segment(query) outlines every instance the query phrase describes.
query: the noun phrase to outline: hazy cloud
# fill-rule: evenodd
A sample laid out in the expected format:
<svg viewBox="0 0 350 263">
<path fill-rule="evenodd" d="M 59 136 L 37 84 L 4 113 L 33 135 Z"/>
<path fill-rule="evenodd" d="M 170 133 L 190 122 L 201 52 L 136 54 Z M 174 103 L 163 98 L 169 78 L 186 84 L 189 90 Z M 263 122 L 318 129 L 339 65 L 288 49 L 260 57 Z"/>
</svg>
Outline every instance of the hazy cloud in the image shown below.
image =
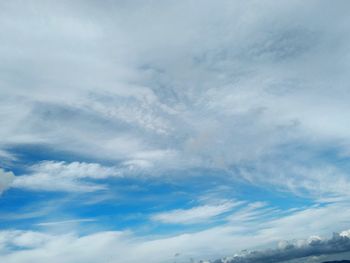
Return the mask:
<svg viewBox="0 0 350 263">
<path fill-rule="evenodd" d="M 309 177 L 309 163 L 317 161 L 317 166 L 332 167 L 332 161 L 320 158 L 314 145 L 321 145 L 325 151 L 336 144 L 340 153 L 347 155 L 350 143 L 349 131 L 347 126 L 348 98 L 347 50 L 349 39 L 345 25 L 349 17 L 342 11 L 347 9 L 348 3 L 342 0 L 336 4 L 298 1 L 277 3 L 270 1 L 241 3 L 223 0 L 215 3 L 206 1 L 200 5 L 190 2 L 101 3 L 93 1 L 72 3 L 68 1 L 30 5 L 15 1 L 1 4 L 1 21 L 2 41 L 0 53 L 2 72 L 0 96 L 1 136 L 0 151 L 11 153 L 11 146 L 38 144 L 90 157 L 132 163 L 155 171 L 177 169 L 212 168 L 230 172 L 233 166 L 242 171 L 258 169 L 254 176 L 248 177 L 246 172 L 237 174 L 243 178 L 264 184 L 269 184 L 296 192 L 300 190 L 317 194 L 328 193 L 326 185 L 330 186 L 331 194 L 345 194 L 338 186 L 350 184 L 342 170 L 332 173 L 332 180 L 322 181 L 330 175 Z M 295 172 L 300 167 L 298 174 L 301 179 L 285 182 L 291 173 L 279 170 L 287 158 Z M 302 145 L 307 149 L 300 158 L 288 159 L 301 153 L 292 145 Z M 319 14 L 328 9 L 328 20 Z"/>
<path fill-rule="evenodd" d="M 225 213 L 229 211 L 234 207 L 242 204 L 242 202 L 236 202 L 238 203 L 230 202 L 224 202 L 226 203 L 221 203 L 214 205 L 205 205 L 194 207 L 187 209 L 178 209 L 170 211 L 158 213 L 151 216 L 152 220 L 157 221 L 164 223 L 177 224 L 187 224 L 205 222 L 221 214 Z"/>
<path fill-rule="evenodd" d="M 4 170 L 0 168 L 0 194 L 5 190 L 10 187 L 12 183 L 15 179 L 15 177 L 13 173 L 11 172 L 7 172 Z"/>
<path fill-rule="evenodd" d="M 98 232 L 82 236 L 76 233 L 61 235 L 17 230 L 0 232 L 1 261 L 10 263 L 27 262 L 63 262 L 81 263 L 107 262 L 117 258 L 124 263 L 146 260 L 153 263 L 172 260 L 174 255 L 216 258 L 249 245 L 270 244 L 286 237 L 295 238 L 348 228 L 350 179 L 348 160 L 350 153 L 349 101 L 350 71 L 350 30 L 349 1 L 304 1 L 233 1 L 229 0 L 177 1 L 40 1 L 30 2 L 13 0 L 0 2 L 0 158 L 6 168 L 21 164 L 20 175 L 0 170 L 0 193 L 11 187 L 36 191 L 97 192 L 114 187 L 108 180 L 122 176 L 146 174 L 161 181 L 170 178 L 174 181 L 181 177 L 183 184 L 194 184 L 215 175 L 226 179 L 225 186 L 234 194 L 237 181 L 261 189 L 281 210 L 261 200 L 262 193 L 250 193 L 246 207 L 233 210 L 232 203 L 200 204 L 187 208 L 170 207 L 168 211 L 153 212 L 152 223 L 190 224 L 220 218 L 223 223 L 215 227 L 157 238 L 134 235 L 127 232 Z M 313 241 L 300 246 L 293 244 L 286 248 L 248 254 L 242 260 L 261 256 L 267 260 L 319 252 L 322 248 L 332 254 L 339 241 L 339 250 L 347 247 L 348 237 L 336 236 L 328 240 Z M 64 153 L 89 162 L 73 161 L 46 161 L 29 164 L 25 154 L 18 154 L 21 149 L 39 145 L 58 154 Z M 300 203 L 315 204 L 289 211 L 288 203 Z M 214 179 L 208 187 L 219 187 L 222 181 Z M 290 198 L 286 203 L 279 200 L 280 194 Z M 200 175 L 193 180 L 192 174 Z"/>
</svg>

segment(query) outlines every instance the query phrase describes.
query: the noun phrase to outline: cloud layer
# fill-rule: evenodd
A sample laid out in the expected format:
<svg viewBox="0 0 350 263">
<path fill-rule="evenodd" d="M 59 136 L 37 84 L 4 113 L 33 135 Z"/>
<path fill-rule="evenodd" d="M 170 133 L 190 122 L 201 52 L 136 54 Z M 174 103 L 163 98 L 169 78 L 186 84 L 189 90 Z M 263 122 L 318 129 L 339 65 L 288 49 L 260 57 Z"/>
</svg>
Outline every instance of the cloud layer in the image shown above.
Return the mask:
<svg viewBox="0 0 350 263">
<path fill-rule="evenodd" d="M 349 231 L 345 231 L 339 234 L 334 233 L 332 238 L 328 239 L 322 239 L 316 236 L 312 237 L 307 240 L 299 240 L 292 242 L 281 242 L 279 249 L 273 249 L 262 251 L 256 251 L 248 252 L 244 255 L 238 256 L 234 256 L 233 258 L 229 258 L 213 261 L 216 263 L 241 263 L 264 262 L 269 263 L 282 262 L 288 260 L 295 259 L 312 256 L 316 256 L 340 253 L 343 252 L 350 252 L 350 240 Z"/>
<path fill-rule="evenodd" d="M 205 258 L 213 260 L 246 248 L 255 249 L 263 244 L 270 246 L 281 240 L 299 240 L 311 235 L 322 235 L 348 228 L 350 176 L 349 79 L 350 33 L 349 1 L 233 1 L 229 0 L 177 1 L 61 1 L 53 2 L 39 1 L 32 3 L 14 0 L 0 2 L 0 167 L 0 194 L 7 190 L 0 198 L 0 261 L 12 263 L 35 261 L 50 262 L 85 263 L 119 261 L 124 263 L 145 261 L 154 263 Z M 314 239 L 300 243 L 287 243 L 285 247 L 237 256 L 231 262 L 274 261 L 296 257 L 345 251 L 348 247 L 348 236 L 335 236 L 330 239 Z"/>
<path fill-rule="evenodd" d="M 1 49 L 2 67 L 9 69 L 2 73 L 1 96 L 2 130 L 1 151 L 11 155 L 11 148 L 20 145 L 43 145 L 89 157 L 125 162 L 141 163 L 156 170 L 163 169 L 211 168 L 229 170 L 238 166 L 242 178 L 296 191 L 306 191 L 318 194 L 345 194 L 340 186 L 349 184 L 344 172 L 329 161 L 319 156 L 320 148 L 326 152 L 336 146 L 338 155 L 347 156 L 350 140 L 346 124 L 348 107 L 347 78 L 347 29 L 344 25 L 348 18 L 341 10 L 346 10 L 348 3 L 341 1 L 334 5 L 327 3 L 295 1 L 291 3 L 257 2 L 241 3 L 226 1 L 214 4 L 207 1 L 199 6 L 192 2 L 123 4 L 119 3 L 98 4 L 94 1 L 76 4 L 65 1 L 51 5 L 43 4 L 28 9 L 14 1 L 2 4 L 1 26 L 5 36 Z M 318 168 L 330 171 L 333 179 L 325 183 L 329 175 L 322 175 Z M 329 10 L 329 20 L 320 16 L 321 10 Z M 245 170 L 256 170 L 253 175 Z M 180 12 L 183 19 L 177 19 Z"/>
</svg>

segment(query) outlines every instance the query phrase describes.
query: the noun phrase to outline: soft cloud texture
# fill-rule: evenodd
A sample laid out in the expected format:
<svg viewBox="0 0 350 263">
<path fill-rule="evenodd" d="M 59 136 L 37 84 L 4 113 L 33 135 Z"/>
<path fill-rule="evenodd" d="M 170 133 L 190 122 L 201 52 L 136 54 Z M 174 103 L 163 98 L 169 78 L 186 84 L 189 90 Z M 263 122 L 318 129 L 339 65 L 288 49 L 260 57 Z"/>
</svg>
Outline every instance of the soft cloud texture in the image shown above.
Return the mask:
<svg viewBox="0 0 350 263">
<path fill-rule="evenodd" d="M 182 262 L 187 262 L 192 258 L 196 263 L 201 259 L 210 258 L 214 259 L 223 251 L 228 254 L 239 253 L 234 257 L 213 262 L 257 262 L 253 260 L 264 260 L 264 262 L 278 262 L 282 260 L 293 259 L 313 255 L 324 255 L 341 252 L 349 251 L 349 231 L 343 231 L 329 239 L 313 236 L 312 232 L 316 229 L 333 226 L 337 219 L 325 217 L 323 213 L 336 213 L 342 221 L 350 215 L 339 206 L 330 205 L 329 207 L 319 208 L 309 208 L 302 211 L 296 212 L 277 220 L 270 220 L 264 224 L 255 224 L 256 230 L 249 225 L 237 224 L 215 227 L 200 231 L 166 237 L 145 237 L 135 236 L 131 231 L 115 231 L 101 232 L 80 236 L 76 233 L 55 234 L 29 231 L 0 231 L 0 259 L 7 262 L 21 263 L 30 260 L 40 263 L 49 261 L 56 262 L 78 263 L 83 262 L 109 262 L 117 259 L 126 263 L 144 260 L 157 263 L 175 260 Z M 254 252 L 245 251 L 239 252 L 248 246 L 270 245 L 278 243 L 278 249 L 261 250 Z M 290 225 L 296 226 L 295 220 L 305 228 L 300 232 Z M 281 240 L 281 234 L 289 238 Z M 312 222 L 316 217 L 318 226 Z M 307 240 L 300 237 L 310 235 Z M 343 227 L 345 223 L 338 227 Z M 14 246 L 16 250 L 12 250 Z"/>
<path fill-rule="evenodd" d="M 5 190 L 10 187 L 15 178 L 14 174 L 11 172 L 7 172 L 0 168 L 0 194 Z"/>
<path fill-rule="evenodd" d="M 310 207 L 284 215 L 265 217 L 262 221 L 258 214 L 249 220 L 241 218 L 223 225 L 181 234 L 176 234 L 165 237 L 140 236 L 130 231 L 105 231 L 82 235 L 72 231 L 62 233 L 48 232 L 10 230 L 1 232 L 1 248 L 0 259 L 7 262 L 14 262 L 19 263 L 31 260 L 38 262 L 58 262 L 63 260 L 68 263 L 93 262 L 108 262 L 117 259 L 123 262 L 139 262 L 145 260 L 157 263 L 175 260 L 174 255 L 178 254 L 175 259 L 180 262 L 187 262 L 192 258 L 197 261 L 201 259 L 214 259 L 223 254 L 230 255 L 237 253 L 243 258 L 248 255 L 247 260 L 255 256 L 260 256 L 273 259 L 280 256 L 286 259 L 305 256 L 340 252 L 348 250 L 349 231 L 340 231 L 346 227 L 350 212 L 349 205 L 330 204 L 322 207 Z M 279 248 L 270 250 L 259 250 L 262 252 L 246 253 L 241 255 L 240 251 L 248 247 L 267 246 L 274 246 L 278 244 Z M 340 232 L 340 235 L 330 240 L 318 237 L 312 237 L 316 234 L 327 235 L 330 228 Z M 264 209 L 265 205 L 252 203 L 249 208 L 255 207 L 256 211 Z M 61 227 L 69 222 L 61 223 L 57 222 L 49 227 Z M 328 217 L 329 214 L 337 215 L 337 217 Z M 74 219 L 78 223 L 85 220 Z M 305 236 L 312 236 L 305 240 Z M 21 244 L 19 240 L 24 240 Z M 16 250 L 11 249 L 16 246 Z"/>
<path fill-rule="evenodd" d="M 317 236 L 310 237 L 308 240 L 298 240 L 291 242 L 281 242 L 278 249 L 273 249 L 261 251 L 257 251 L 247 252 L 245 254 L 241 255 L 234 256 L 233 258 L 229 258 L 213 261 L 216 263 L 237 263 L 235 262 L 243 263 L 264 262 L 268 263 L 281 262 L 288 260 L 295 259 L 312 256 L 326 255 L 339 253 L 346 252 L 350 252 L 350 238 L 347 230 L 339 234 L 334 233 L 332 238 L 328 239 L 323 239 Z"/>
<path fill-rule="evenodd" d="M 89 157 L 140 164 L 144 167 L 153 168 L 152 173 L 172 169 L 212 168 L 232 171 L 233 166 L 242 172 L 233 175 L 297 192 L 304 191 L 319 195 L 337 195 L 345 192 L 340 186 L 350 184 L 342 170 L 318 156 L 319 144 L 326 151 L 336 145 L 338 153 L 347 156 L 350 140 L 346 126 L 348 106 L 347 79 L 347 37 L 345 24 L 348 18 L 341 10 L 346 10 L 348 3 L 340 0 L 337 4 L 299 1 L 275 3 L 271 1 L 239 3 L 234 1 L 206 2 L 199 5 L 190 1 L 171 3 L 99 3 L 95 1 L 72 3 L 68 1 L 31 5 L 13 1 L 2 4 L 1 29 L 4 37 L 0 54 L 3 68 L 1 87 L 1 151 L 10 155 L 12 146 L 25 145 L 42 145 Z M 331 175 L 319 175 L 315 170 L 320 166 L 332 170 Z M 330 20 L 320 16 L 321 10 L 328 10 Z M 301 157 L 297 145 L 305 147 Z M 258 170 L 247 178 L 247 170 Z M 324 177 L 333 179 L 325 183 Z"/>
<path fill-rule="evenodd" d="M 234 207 L 238 205 L 242 204 L 242 202 L 236 202 L 238 203 L 230 202 L 220 203 L 222 204 L 210 205 L 204 205 L 195 207 L 188 209 L 179 209 L 156 214 L 152 216 L 152 220 L 158 221 L 163 223 L 180 224 L 187 224 L 205 222 L 221 214 L 225 213 L 229 211 Z"/>
<path fill-rule="evenodd" d="M 311 235 L 322 235 L 348 228 L 350 179 L 349 174 L 350 141 L 349 114 L 350 110 L 349 71 L 350 22 L 348 1 L 271 1 L 190 1 L 55 1 L 26 2 L 14 0 L 0 2 L 0 165 L 13 173 L 0 170 L 0 193 L 13 186 L 15 194 L 1 197 L 0 215 L 11 230 L 1 229 L 0 261 L 15 263 L 34 261 L 57 262 L 79 263 L 120 261 L 124 263 L 146 261 L 154 263 L 183 258 L 218 258 L 242 249 L 274 244 L 282 239 L 301 239 Z M 42 232 L 34 229 L 51 222 L 52 229 L 73 217 L 72 221 L 100 218 L 84 233 L 71 230 L 64 233 Z M 269 256 L 290 255 L 310 251 L 311 243 L 290 249 L 271 250 Z M 53 203 L 65 198 L 63 207 L 38 212 L 37 208 L 46 197 Z M 213 200 L 199 201 L 201 192 L 214 190 L 223 203 Z M 330 240 L 321 240 L 318 247 L 327 250 Z M 53 218 L 38 218 L 50 213 Z M 244 202 L 237 206 L 233 200 Z M 118 202 L 113 199 L 120 192 Z"/>
<path fill-rule="evenodd" d="M 31 174 L 27 175 L 17 176 L 12 185 L 13 187 L 25 189 L 48 191 L 92 191 L 103 190 L 106 186 L 93 182 L 96 180 L 105 179 L 109 177 L 120 176 L 122 172 L 113 167 L 104 167 L 95 163 L 89 163 L 75 162 L 69 163 L 61 162 L 45 161 L 30 167 Z M 83 179 L 90 179 L 90 182 L 85 180 Z"/>
</svg>

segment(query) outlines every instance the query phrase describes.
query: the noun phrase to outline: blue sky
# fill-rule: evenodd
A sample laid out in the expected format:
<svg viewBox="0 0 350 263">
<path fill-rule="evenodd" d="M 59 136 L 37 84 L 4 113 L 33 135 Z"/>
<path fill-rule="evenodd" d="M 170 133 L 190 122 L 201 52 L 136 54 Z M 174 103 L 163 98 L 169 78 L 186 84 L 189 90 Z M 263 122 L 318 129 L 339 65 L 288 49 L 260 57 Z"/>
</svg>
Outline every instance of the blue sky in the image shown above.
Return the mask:
<svg viewBox="0 0 350 263">
<path fill-rule="evenodd" d="M 279 258 L 294 260 L 302 256 L 312 256 L 308 262 L 320 262 L 333 254 L 350 252 L 350 179 L 349 76 L 350 42 L 348 1 L 81 1 L 15 1 L 0 2 L 0 261 L 9 263 L 36 262 L 66 262 L 70 263 L 119 262 L 127 263 L 142 262 L 195 262 L 237 255 L 249 262 Z M 343 242 L 343 246 L 332 247 L 335 242 Z M 247 251 L 261 251 L 251 256 Z M 230 258 L 232 263 L 241 259 Z M 332 232 L 340 233 L 330 238 Z"/>
</svg>

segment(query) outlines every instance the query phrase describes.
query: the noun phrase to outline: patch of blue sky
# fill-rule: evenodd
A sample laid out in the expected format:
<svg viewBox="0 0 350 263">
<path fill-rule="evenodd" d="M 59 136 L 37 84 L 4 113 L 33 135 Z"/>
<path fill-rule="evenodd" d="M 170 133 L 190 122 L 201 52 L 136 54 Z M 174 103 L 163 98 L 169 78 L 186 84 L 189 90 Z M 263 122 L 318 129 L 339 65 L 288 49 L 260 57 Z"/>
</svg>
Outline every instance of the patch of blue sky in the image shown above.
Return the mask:
<svg viewBox="0 0 350 263">
<path fill-rule="evenodd" d="M 6 148 L 6 150 L 18 158 L 10 163 L 8 162 L 6 163 L 5 168 L 11 169 L 14 173 L 19 175 L 24 173 L 29 166 L 37 163 L 43 161 L 56 161 L 73 162 L 77 161 L 80 162 L 95 163 L 99 163 L 107 165 L 111 165 L 116 163 L 116 161 L 109 160 L 105 158 L 98 158 L 80 154 L 69 151 L 65 151 L 57 147 L 44 143 L 42 144 L 18 144 L 12 145 Z"/>
<path fill-rule="evenodd" d="M 119 230 L 132 228 L 135 232 L 159 234 L 169 234 L 190 231 L 196 231 L 223 224 L 227 221 L 221 215 L 211 220 L 190 224 L 170 224 L 152 221 L 151 216 L 156 213 L 170 211 L 178 209 L 190 209 L 197 206 L 203 205 L 202 197 L 211 196 L 206 201 L 213 201 L 210 199 L 242 200 L 248 203 L 261 202 L 266 202 L 269 206 L 282 211 L 298 207 L 305 207 L 312 204 L 312 200 L 298 197 L 287 192 L 280 192 L 257 185 L 249 184 L 240 180 L 236 180 L 219 171 L 210 172 L 197 170 L 192 172 L 187 171 L 191 176 L 172 174 L 169 179 L 160 181 L 151 176 L 139 178 L 119 178 L 102 180 L 103 183 L 108 185 L 108 189 L 91 193 L 80 193 L 48 192 L 11 189 L 4 194 L 0 200 L 0 214 L 4 215 L 0 219 L 0 223 L 4 228 L 9 225 L 25 229 L 29 229 L 43 222 L 87 218 L 96 220 L 96 222 L 86 222 L 85 225 L 93 226 L 99 224 L 99 229 L 110 230 Z M 28 213 L 34 206 L 37 213 Z M 200 173 L 201 177 L 194 176 L 195 173 Z M 234 208 L 230 212 L 238 210 Z M 247 206 L 244 203 L 241 207 Z"/>
</svg>

